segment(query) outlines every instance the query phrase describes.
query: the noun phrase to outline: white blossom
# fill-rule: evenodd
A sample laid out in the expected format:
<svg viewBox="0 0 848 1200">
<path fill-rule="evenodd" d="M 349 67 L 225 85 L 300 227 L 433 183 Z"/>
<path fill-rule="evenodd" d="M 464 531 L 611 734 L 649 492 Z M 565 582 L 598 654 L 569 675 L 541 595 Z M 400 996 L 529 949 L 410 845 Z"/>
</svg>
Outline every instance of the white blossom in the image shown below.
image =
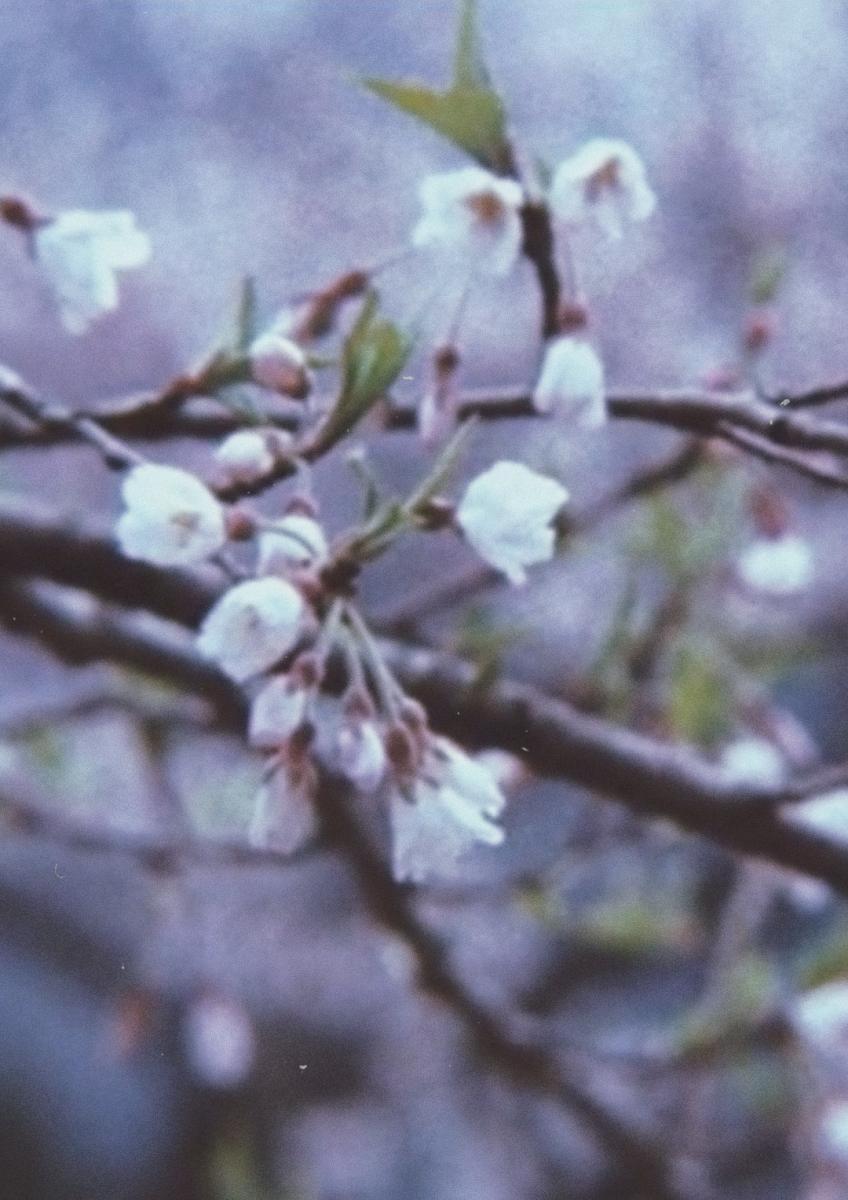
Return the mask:
<svg viewBox="0 0 848 1200">
<path fill-rule="evenodd" d="M 763 738 L 752 736 L 742 736 L 725 746 L 720 757 L 720 764 L 724 772 L 732 782 L 742 785 L 776 786 L 786 778 L 786 765 L 782 755 L 772 743 Z"/>
<path fill-rule="evenodd" d="M 494 779 L 487 770 L 445 739 L 436 739 L 418 776 L 407 792 L 393 791 L 390 802 L 393 869 L 396 879 L 420 882 L 448 866 L 479 843 L 494 846 L 503 842 L 503 829 L 494 821 L 503 810 L 505 799 Z"/>
<path fill-rule="evenodd" d="M 626 224 L 643 220 L 650 216 L 656 206 L 656 198 L 647 181 L 644 165 L 640 157 L 630 145 L 619 139 L 595 138 L 587 142 L 574 154 L 559 165 L 554 175 L 550 198 L 554 213 L 563 222 L 576 225 L 592 221 L 611 239 L 621 238 Z"/>
<path fill-rule="evenodd" d="M 818 831 L 844 842 L 848 842 L 848 788 L 838 788 L 826 793 L 821 794 L 792 807 L 788 817 L 790 821 Z"/>
<path fill-rule="evenodd" d="M 383 738 L 373 720 L 352 718 L 345 722 L 339 732 L 337 744 L 339 770 L 362 792 L 368 795 L 377 789 L 385 776 L 387 759 Z"/>
<path fill-rule="evenodd" d="M 511 270 L 521 251 L 523 233 L 519 210 L 523 200 L 522 189 L 516 181 L 498 177 L 480 167 L 471 166 L 455 171 L 428 176 L 420 183 L 419 196 L 424 212 L 413 230 L 412 239 L 415 246 L 442 248 L 458 255 L 472 267 L 486 274 L 505 275 Z"/>
<path fill-rule="evenodd" d="M 258 539 L 258 572 L 264 575 L 285 574 L 293 569 L 321 566 L 328 557 L 328 544 L 321 525 L 312 517 L 302 513 L 291 513 L 275 523 L 274 529 L 263 532 Z"/>
<path fill-rule="evenodd" d="M 248 352 L 252 380 L 259 385 L 282 394 L 303 399 L 311 389 L 311 377 L 303 349 L 295 342 L 272 328 L 254 340 Z"/>
<path fill-rule="evenodd" d="M 788 596 L 808 588 L 813 576 L 813 555 L 809 543 L 798 535 L 787 533 L 774 538 L 760 538 L 750 544 L 737 559 L 736 569 L 741 580 L 752 590 L 776 596 Z"/>
<path fill-rule="evenodd" d="M 273 750 L 283 745 L 286 741 L 304 721 L 311 692 L 300 681 L 288 675 L 278 675 L 269 680 L 258 693 L 251 704 L 248 731 L 249 742 L 254 747 L 265 750 Z"/>
<path fill-rule="evenodd" d="M 132 469 L 123 480 L 122 494 L 126 509 L 117 524 L 117 538 L 124 555 L 162 565 L 187 565 L 199 563 L 221 549 L 227 538 L 224 509 L 202 482 L 189 472 L 173 467 L 155 464 L 143 464 Z"/>
<path fill-rule="evenodd" d="M 554 412 L 573 419 L 580 428 L 597 428 L 606 422 L 605 382 L 603 364 L 592 346 L 584 340 L 571 336 L 562 336 L 553 340 L 546 349 L 539 378 L 534 391 L 533 400 L 536 410 L 543 413 Z"/>
<path fill-rule="evenodd" d="M 834 981 L 822 985 L 798 997 L 791 1006 L 789 1014 L 792 1022 L 801 1037 L 807 1042 L 827 1049 L 836 1043 L 848 1041 L 848 982 Z"/>
<path fill-rule="evenodd" d="M 263 782 L 256 795 L 254 812 L 249 831 L 249 841 L 254 847 L 272 849 L 288 854 L 302 847 L 316 832 L 318 824 L 314 804 L 314 796 L 316 783 L 313 771 L 307 766 L 292 767 L 283 763 Z"/>
<path fill-rule="evenodd" d="M 520 463 L 500 461 L 474 479 L 469 485 L 457 509 L 456 519 L 466 538 L 481 557 L 506 576 L 514 585 L 526 582 L 525 567 L 552 558 L 556 536 L 550 522 L 569 497 L 567 490 L 555 481 L 534 471 Z"/>
<path fill-rule="evenodd" d="M 151 249 L 149 237 L 136 227 L 134 214 L 126 211 L 91 212 L 83 210 L 68 210 L 35 230 L 33 241 L 35 256 L 41 264 L 57 295 L 62 321 L 68 331 L 77 335 L 85 333 L 96 318 L 115 309 L 119 303 L 115 271 L 141 267 L 149 260 Z"/>
<path fill-rule="evenodd" d="M 239 430 L 229 435 L 217 448 L 214 457 L 229 482 L 249 482 L 266 473 L 274 466 L 275 459 L 266 436 L 257 430 Z"/>
<path fill-rule="evenodd" d="M 240 683 L 272 666 L 294 645 L 299 633 L 304 614 L 302 595 L 289 583 L 274 576 L 240 583 L 227 591 L 206 616 L 198 637 L 198 648 L 204 656 L 217 662 L 224 672 Z"/>
<path fill-rule="evenodd" d="M 848 1101 L 842 1100 L 833 1100 L 826 1107 L 820 1117 L 818 1132 L 824 1152 L 836 1162 L 842 1165 L 848 1164 Z"/>
</svg>

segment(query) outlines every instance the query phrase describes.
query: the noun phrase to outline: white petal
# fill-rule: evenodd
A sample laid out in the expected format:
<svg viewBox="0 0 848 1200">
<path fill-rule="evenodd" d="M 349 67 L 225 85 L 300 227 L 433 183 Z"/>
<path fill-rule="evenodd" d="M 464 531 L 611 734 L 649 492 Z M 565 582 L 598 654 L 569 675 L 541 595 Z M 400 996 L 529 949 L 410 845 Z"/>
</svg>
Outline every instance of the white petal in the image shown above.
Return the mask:
<svg viewBox="0 0 848 1200">
<path fill-rule="evenodd" d="M 776 786 L 785 779 L 787 770 L 785 761 L 774 745 L 765 739 L 752 736 L 741 737 L 727 745 L 721 753 L 720 764 L 724 771 L 733 782 L 744 785 Z"/>
<path fill-rule="evenodd" d="M 262 574 L 283 574 L 295 568 L 315 567 L 323 564 L 328 556 L 328 545 L 322 528 L 315 519 L 299 513 L 292 513 L 276 523 L 275 530 L 262 533 L 258 540 L 258 571 Z"/>
<path fill-rule="evenodd" d="M 133 214 L 125 212 L 100 213 L 73 210 L 64 213 L 35 233 L 35 253 L 58 295 L 63 322 L 70 331 L 77 334 L 85 332 L 92 320 L 118 306 L 118 297 L 114 270 L 138 267 L 150 258 L 150 242 L 146 235 L 136 228 Z"/>
<path fill-rule="evenodd" d="M 188 472 L 172 467 L 155 464 L 144 464 L 132 469 L 123 480 L 122 495 L 127 509 L 117 524 L 117 538 L 123 552 L 129 557 L 142 559 L 162 565 L 189 565 L 201 562 L 224 546 L 227 535 L 223 508 L 201 481 Z"/>
<path fill-rule="evenodd" d="M 259 848 L 273 849 L 286 854 L 294 852 L 306 843 L 316 832 L 318 823 L 310 789 L 305 780 L 294 780 L 284 765 L 274 772 L 260 788 L 256 796 L 255 809 L 249 832 L 250 843 Z"/>
<path fill-rule="evenodd" d="M 386 772 L 387 760 L 383 739 L 372 720 L 347 722 L 339 732 L 338 743 L 339 770 L 363 793 L 370 794 L 378 788 Z"/>
<path fill-rule="evenodd" d="M 270 450 L 265 435 L 255 430 L 240 430 L 228 435 L 215 451 L 215 459 L 225 472 L 228 478 L 236 482 L 249 482 L 269 471 L 274 466 L 274 457 Z"/>
<path fill-rule="evenodd" d="M 273 678 L 262 688 L 251 704 L 248 735 L 250 744 L 258 749 L 272 750 L 281 747 L 302 723 L 305 716 L 308 698 L 308 692 L 284 674 Z"/>
<path fill-rule="evenodd" d="M 515 181 L 498 177 L 479 167 L 468 167 L 460 170 L 427 177 L 418 187 L 423 214 L 413 230 L 412 241 L 415 246 L 440 248 L 466 259 L 469 268 L 493 275 L 505 275 L 511 270 L 521 250 L 523 232 L 519 210 L 523 200 L 522 188 Z"/>
<path fill-rule="evenodd" d="M 309 383 L 309 375 L 305 354 L 298 344 L 272 329 L 254 340 L 248 352 L 253 380 L 259 385 L 286 395 L 301 395 Z"/>
<path fill-rule="evenodd" d="M 576 224 L 591 220 L 610 238 L 621 237 L 625 224 L 644 220 L 655 210 L 656 198 L 647 182 L 644 165 L 640 157 L 630 145 L 619 139 L 595 138 L 586 143 L 572 156 L 560 164 L 555 173 L 551 189 L 551 205 L 556 216 L 565 223 Z"/>
<path fill-rule="evenodd" d="M 605 385 L 603 365 L 593 348 L 584 340 L 564 335 L 552 341 L 546 351 L 539 379 L 534 392 L 534 407 L 540 412 L 556 412 L 575 419 L 577 425 L 584 428 L 593 428 L 602 425 L 606 419 Z"/>
<path fill-rule="evenodd" d="M 286 581 L 273 577 L 239 583 L 225 593 L 209 613 L 202 624 L 197 644 L 201 653 L 218 663 L 225 672 L 240 683 L 274 665 L 291 649 L 298 637 L 304 612 L 303 600 L 299 592 Z"/>
<path fill-rule="evenodd" d="M 786 596 L 803 590 L 809 586 L 813 577 L 813 555 L 809 543 L 797 535 L 785 534 L 776 538 L 762 538 L 750 544 L 741 554 L 736 564 L 739 577 L 752 589 L 777 596 Z"/>
<path fill-rule="evenodd" d="M 513 582 L 522 583 L 525 579 L 524 567 L 550 559 L 555 545 L 555 533 L 550 524 L 556 514 L 568 498 L 568 493 L 559 483 L 535 472 L 520 463 L 499 462 L 470 483 L 457 510 L 456 519 L 469 542 L 483 559 L 502 572 Z"/>
<path fill-rule="evenodd" d="M 457 792 L 473 805 L 481 813 L 489 817 L 497 817 L 502 811 L 506 802 L 505 797 L 493 775 L 485 765 L 475 760 L 446 738 L 439 738 L 436 742 L 436 749 L 443 761 L 443 777 L 449 788 Z"/>
<path fill-rule="evenodd" d="M 503 841 L 503 830 L 491 822 L 457 793 L 446 787 L 434 787 L 418 784 L 411 801 L 397 792 L 390 799 L 393 871 L 396 879 L 420 882 L 448 867 L 477 844 L 498 845 Z"/>
</svg>

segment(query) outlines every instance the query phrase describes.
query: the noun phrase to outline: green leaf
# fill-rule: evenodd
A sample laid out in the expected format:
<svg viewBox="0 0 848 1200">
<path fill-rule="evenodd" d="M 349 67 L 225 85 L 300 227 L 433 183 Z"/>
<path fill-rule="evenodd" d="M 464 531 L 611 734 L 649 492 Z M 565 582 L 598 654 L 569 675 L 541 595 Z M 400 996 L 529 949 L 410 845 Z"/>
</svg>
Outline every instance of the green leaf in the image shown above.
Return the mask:
<svg viewBox="0 0 848 1200">
<path fill-rule="evenodd" d="M 709 643 L 698 645 L 690 641 L 682 644 L 674 657 L 669 692 L 668 713 L 673 732 L 683 740 L 704 746 L 712 745 L 730 731 L 735 711 L 735 689 L 726 671 L 711 653 Z"/>
<path fill-rule="evenodd" d="M 362 486 L 363 490 L 363 520 L 369 521 L 373 518 L 378 509 L 381 499 L 381 491 L 379 482 L 367 459 L 365 448 L 359 447 L 352 450 L 346 457 L 346 461 Z"/>
<path fill-rule="evenodd" d="M 423 122 L 484 165 L 501 172 L 508 171 L 511 161 L 511 153 L 507 137 L 505 112 L 500 98 L 490 85 L 479 42 L 476 0 L 464 0 L 460 16 L 454 60 L 453 82 L 448 89 L 438 90 L 413 82 L 397 82 L 371 77 L 362 81 L 367 88 L 399 109 Z"/>
<path fill-rule="evenodd" d="M 483 60 L 480 44 L 477 16 L 477 0 L 464 0 L 459 21 L 455 53 L 453 82 L 455 87 L 488 87 L 490 82 L 487 69 Z"/>
<path fill-rule="evenodd" d="M 751 300 L 756 305 L 767 305 L 774 301 L 787 270 L 787 256 L 785 248 L 779 245 L 772 245 L 756 254 L 752 265 L 750 286 Z"/>
<path fill-rule="evenodd" d="M 344 345 L 342 361 L 342 385 L 338 400 L 322 426 L 320 437 L 323 446 L 329 447 L 346 435 L 389 390 L 405 365 L 411 349 L 411 340 L 389 321 L 378 318 L 378 295 L 373 291 L 368 294 L 355 324 Z"/>
<path fill-rule="evenodd" d="M 405 504 L 405 508 L 410 514 L 435 496 L 446 486 L 458 465 L 477 423 L 475 416 L 461 424 L 439 454 L 430 472 L 414 491 Z"/>
<path fill-rule="evenodd" d="M 234 349 L 239 353 L 244 354 L 258 335 L 258 303 L 255 279 L 251 276 L 245 276 L 242 282 L 236 314 L 236 332 L 234 342 Z"/>
</svg>

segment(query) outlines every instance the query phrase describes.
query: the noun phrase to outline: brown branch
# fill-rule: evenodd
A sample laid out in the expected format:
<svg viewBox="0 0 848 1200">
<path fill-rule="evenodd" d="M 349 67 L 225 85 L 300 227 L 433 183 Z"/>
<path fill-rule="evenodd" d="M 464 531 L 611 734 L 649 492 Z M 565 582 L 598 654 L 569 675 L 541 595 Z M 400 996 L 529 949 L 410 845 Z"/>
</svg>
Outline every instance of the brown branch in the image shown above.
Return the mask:
<svg viewBox="0 0 848 1200">
<path fill-rule="evenodd" d="M 848 894 L 848 849 L 838 841 L 794 822 L 792 815 L 770 810 L 803 795 L 804 783 L 763 789 L 733 783 L 720 770 L 690 750 L 656 741 L 582 713 L 525 685 L 505 681 L 484 694 L 476 686 L 476 673 L 472 665 L 425 650 L 383 641 L 383 653 L 405 688 L 426 705 L 435 727 L 472 746 L 498 745 L 516 754 L 539 773 L 567 779 L 618 800 L 641 815 L 664 817 L 733 851 L 765 859 L 810 874 Z M 107 540 L 56 526 L 47 538 L 43 515 L 36 531 L 53 552 L 38 565 L 29 554 L 27 572 L 86 589 L 131 607 L 141 607 L 193 627 L 222 587 L 200 574 L 165 570 L 125 560 Z M 188 647 L 169 646 L 162 657 L 163 674 L 190 691 L 232 703 L 234 690 L 211 666 L 194 656 Z M 136 665 L 154 665 L 143 627 L 122 628 L 123 643 L 115 643 L 116 630 L 95 620 L 92 632 L 100 657 L 114 660 L 127 653 Z M 19 543 L 30 545 L 30 532 L 19 518 L 12 531 L 0 511 L 0 559 L 9 570 Z M 80 615 L 74 631 L 77 654 L 88 649 Z M 37 617 L 18 627 L 41 637 L 43 624 Z M 14 620 L 26 622 L 27 605 L 21 596 Z"/>
</svg>

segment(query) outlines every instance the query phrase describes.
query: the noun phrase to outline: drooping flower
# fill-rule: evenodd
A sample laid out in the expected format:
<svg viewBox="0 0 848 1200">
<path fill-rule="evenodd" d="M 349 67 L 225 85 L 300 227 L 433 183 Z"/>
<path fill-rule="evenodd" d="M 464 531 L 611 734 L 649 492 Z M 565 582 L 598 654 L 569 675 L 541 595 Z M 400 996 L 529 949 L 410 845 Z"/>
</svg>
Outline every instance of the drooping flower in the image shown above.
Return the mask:
<svg viewBox="0 0 848 1200">
<path fill-rule="evenodd" d="M 603 364 L 592 346 L 582 339 L 566 335 L 554 339 L 547 347 L 533 397 L 534 408 L 541 413 L 555 413 L 570 418 L 581 428 L 596 428 L 604 424 L 607 418 Z"/>
<path fill-rule="evenodd" d="M 587 142 L 573 155 L 560 164 L 555 173 L 550 193 L 551 206 L 556 216 L 565 223 L 577 225 L 592 221 L 611 239 L 621 238 L 625 225 L 648 218 L 656 207 L 656 198 L 647 181 L 643 161 L 628 143 L 618 139 L 596 138 Z"/>
<path fill-rule="evenodd" d="M 812 581 L 814 567 L 812 550 L 808 542 L 797 534 L 783 533 L 776 537 L 762 537 L 752 542 L 739 556 L 736 563 L 736 570 L 741 580 L 752 590 L 775 596 L 788 596 L 806 589 Z"/>
<path fill-rule="evenodd" d="M 271 470 L 275 461 L 268 439 L 265 435 L 257 430 L 237 430 L 226 437 L 216 450 L 214 456 L 228 482 L 248 483 Z"/>
<path fill-rule="evenodd" d="M 125 478 L 121 492 L 127 509 L 117 523 L 117 538 L 123 553 L 129 557 L 144 560 L 161 565 L 189 565 L 201 562 L 219 550 L 227 539 L 224 509 L 212 494 L 193 474 L 178 468 L 156 464 L 143 464 L 132 469 Z"/>
<path fill-rule="evenodd" d="M 251 704 L 249 720 L 248 737 L 250 744 L 258 749 L 269 750 L 279 749 L 304 721 L 311 692 L 304 684 L 302 678 L 284 674 L 275 676 L 264 685 Z"/>
<path fill-rule="evenodd" d="M 387 766 L 387 757 L 383 738 L 373 720 L 350 718 L 341 727 L 337 741 L 338 763 L 340 771 L 363 793 L 370 794 L 377 789 L 384 778 Z"/>
<path fill-rule="evenodd" d="M 467 260 L 467 265 L 485 274 L 505 275 L 511 270 L 521 251 L 523 233 L 519 211 L 523 201 L 522 189 L 516 181 L 498 177 L 479 167 L 471 166 L 458 170 L 425 177 L 419 188 L 419 196 L 424 212 L 413 230 L 412 243 L 420 247 L 434 247 L 449 250 Z"/>
<path fill-rule="evenodd" d="M 552 558 L 556 534 L 550 523 L 568 498 L 568 491 L 555 481 L 534 471 L 520 463 L 500 461 L 474 479 L 469 485 L 457 510 L 456 519 L 466 538 L 482 558 L 505 575 L 514 585 L 526 582 L 525 567 Z"/>
<path fill-rule="evenodd" d="M 318 824 L 314 801 L 317 778 L 313 767 L 308 763 L 290 764 L 283 762 L 266 779 L 257 792 L 254 812 L 249 831 L 249 841 L 254 847 L 276 850 L 285 854 L 293 853 L 302 846 L 316 833 Z"/>
<path fill-rule="evenodd" d="M 408 788 L 394 790 L 390 800 L 393 869 L 396 879 L 420 882 L 447 867 L 477 844 L 498 845 L 503 841 L 503 829 L 495 822 L 505 805 L 505 798 L 489 772 L 447 740 L 434 738 L 424 762 Z"/>
<path fill-rule="evenodd" d="M 725 746 L 720 756 L 720 765 L 732 782 L 742 785 L 776 786 L 786 778 L 787 770 L 785 760 L 773 743 L 761 737 L 746 735 L 738 738 Z"/>
<path fill-rule="evenodd" d="M 198 637 L 198 648 L 204 656 L 217 662 L 224 672 L 238 682 L 242 682 L 274 665 L 291 649 L 298 637 L 304 616 L 304 604 L 300 593 L 287 581 L 274 577 L 267 577 L 237 584 L 226 592 L 206 616 Z"/>
<path fill-rule="evenodd" d="M 322 565 L 328 557 L 328 544 L 322 528 L 316 519 L 303 513 L 293 512 L 276 522 L 274 529 L 263 532 L 258 539 L 258 572 L 264 575 L 285 574 L 293 569 L 315 567 Z"/>
<path fill-rule="evenodd" d="M 140 267 L 149 260 L 151 252 L 149 236 L 137 228 L 134 214 L 127 211 L 90 212 L 83 210 L 69 210 L 37 226 L 32 235 L 35 256 L 42 266 L 57 295 L 62 321 L 68 331 L 78 335 L 85 333 L 95 319 L 116 309 L 119 300 L 115 272 Z"/>
<path fill-rule="evenodd" d="M 312 379 L 304 352 L 298 344 L 275 329 L 271 329 L 254 340 L 248 352 L 252 380 L 261 386 L 296 399 L 304 399 L 311 391 Z"/>
</svg>

